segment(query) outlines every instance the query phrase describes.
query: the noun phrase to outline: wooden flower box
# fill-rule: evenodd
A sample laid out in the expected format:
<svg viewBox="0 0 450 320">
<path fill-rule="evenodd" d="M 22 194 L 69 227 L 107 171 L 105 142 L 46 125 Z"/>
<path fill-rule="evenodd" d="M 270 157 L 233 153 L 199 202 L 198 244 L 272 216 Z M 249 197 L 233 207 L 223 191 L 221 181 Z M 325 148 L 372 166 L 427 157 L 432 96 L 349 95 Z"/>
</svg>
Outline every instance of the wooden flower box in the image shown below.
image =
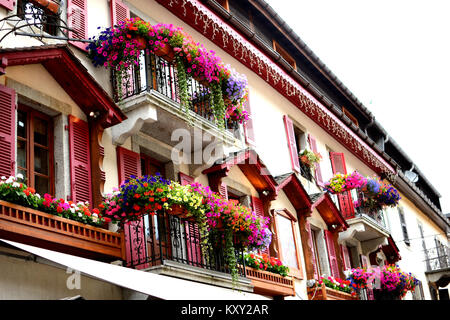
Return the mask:
<svg viewBox="0 0 450 320">
<path fill-rule="evenodd" d="M 329 288 L 323 284 L 317 288 L 308 288 L 307 293 L 308 291 L 308 299 L 311 300 L 359 300 L 357 296 L 352 296 L 351 294 Z"/>
<path fill-rule="evenodd" d="M 0 238 L 23 243 L 47 249 L 89 258 L 98 259 L 104 261 L 120 259 L 124 259 L 125 255 L 123 233 L 112 232 L 108 230 L 92 226 L 25 207 L 1 200 L 0 201 Z"/>
<path fill-rule="evenodd" d="M 270 296 L 295 296 L 295 291 L 294 282 L 291 277 L 284 277 L 280 275 L 273 273 L 265 271 L 259 270 L 249 267 L 245 267 L 245 273 L 247 278 L 251 280 L 251 282 L 254 287 L 254 293 Z"/>
</svg>

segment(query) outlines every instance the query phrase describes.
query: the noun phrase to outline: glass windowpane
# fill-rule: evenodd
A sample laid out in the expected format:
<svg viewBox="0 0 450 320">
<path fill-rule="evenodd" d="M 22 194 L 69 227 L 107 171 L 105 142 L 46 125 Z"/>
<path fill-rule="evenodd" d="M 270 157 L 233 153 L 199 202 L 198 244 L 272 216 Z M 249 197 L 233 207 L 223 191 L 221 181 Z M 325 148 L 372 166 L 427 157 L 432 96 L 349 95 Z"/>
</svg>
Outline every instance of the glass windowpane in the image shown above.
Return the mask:
<svg viewBox="0 0 450 320">
<path fill-rule="evenodd" d="M 34 143 L 36 143 L 44 146 L 48 146 L 48 134 L 47 130 L 49 125 L 48 122 L 42 119 L 38 118 L 34 118 Z"/>
<path fill-rule="evenodd" d="M 49 174 L 49 159 L 48 150 L 35 146 L 34 149 L 34 168 L 35 172 L 36 172 L 47 175 Z"/>
</svg>

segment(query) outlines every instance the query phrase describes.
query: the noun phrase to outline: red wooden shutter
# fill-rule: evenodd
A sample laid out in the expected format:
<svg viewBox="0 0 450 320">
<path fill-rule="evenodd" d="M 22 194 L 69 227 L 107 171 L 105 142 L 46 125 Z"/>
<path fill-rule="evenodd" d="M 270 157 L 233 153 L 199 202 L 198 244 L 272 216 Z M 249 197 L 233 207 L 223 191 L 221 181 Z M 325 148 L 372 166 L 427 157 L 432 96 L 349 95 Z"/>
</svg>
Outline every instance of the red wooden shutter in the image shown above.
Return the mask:
<svg viewBox="0 0 450 320">
<path fill-rule="evenodd" d="M 260 198 L 252 196 L 251 199 L 252 209 L 256 214 L 259 217 L 265 217 L 263 204 Z M 270 251 L 268 246 L 266 249 L 262 250 L 259 251 L 260 254 L 265 254 L 270 255 Z"/>
<path fill-rule="evenodd" d="M 127 265 L 133 265 L 138 269 L 148 268 L 147 255 L 144 218 L 139 219 L 141 220 L 131 222 L 128 226 L 126 226 L 124 231 L 125 239 L 126 253 Z M 132 176 L 141 176 L 141 158 L 139 154 L 121 147 L 117 147 L 116 152 L 117 152 L 118 170 L 119 181 L 120 185 Z"/>
<path fill-rule="evenodd" d="M 88 25 L 87 4 L 87 0 L 68 0 L 67 5 L 67 9 L 68 27 L 75 31 L 69 31 L 69 38 L 80 39 L 88 39 Z M 73 45 L 77 47 L 82 50 L 86 51 L 86 47 L 88 43 L 84 42 L 74 41 L 68 41 Z"/>
<path fill-rule="evenodd" d="M 71 187 L 72 201 L 77 202 L 81 201 L 83 202 L 87 201 L 92 205 L 92 188 L 91 173 L 89 128 L 88 123 L 69 114 L 69 138 L 70 152 L 71 182 Z"/>
<path fill-rule="evenodd" d="M 344 263 L 344 269 L 347 270 L 351 268 L 351 266 L 349 254 L 348 249 L 346 245 L 340 245 L 341 251 L 342 260 Z"/>
<path fill-rule="evenodd" d="M 342 215 L 347 219 L 349 218 L 353 218 L 355 211 L 351 194 L 351 191 L 346 191 L 348 192 L 339 193 L 338 196 L 339 203 Z M 345 158 L 343 153 L 330 152 L 330 156 L 333 172 L 334 174 L 338 173 L 345 174 L 347 173 L 345 162 Z"/>
<path fill-rule="evenodd" d="M 247 100 L 244 104 L 243 109 L 248 112 L 249 118 L 244 125 L 244 130 L 246 143 L 247 143 L 252 146 L 256 145 L 254 132 L 253 121 L 253 115 L 251 111 L 250 103 L 250 99 L 249 95 Z"/>
<path fill-rule="evenodd" d="M 219 187 L 219 191 L 220 195 L 222 195 L 224 199 L 227 199 L 228 201 L 228 193 L 227 184 L 223 182 L 222 182 Z"/>
<path fill-rule="evenodd" d="M 179 174 L 180 183 L 182 186 L 187 185 L 189 185 L 195 182 L 194 178 L 185 174 L 181 172 Z"/>
<path fill-rule="evenodd" d="M 15 135 L 16 117 L 16 101 L 15 92 L 13 89 L 0 85 L 0 176 L 4 176 L 8 177 L 15 174 L 15 169 L 16 139 Z"/>
<path fill-rule="evenodd" d="M 126 180 L 130 178 L 130 176 L 141 176 L 141 158 L 139 154 L 129 150 L 121 147 L 117 147 L 118 175 L 119 173 L 119 186 Z"/>
<path fill-rule="evenodd" d="M 111 20 L 111 27 L 119 23 L 117 22 L 124 21 L 130 18 L 130 11 L 129 9 L 122 1 L 118 0 L 110 0 Z"/>
<path fill-rule="evenodd" d="M 290 154 L 292 167 L 294 171 L 299 172 L 300 172 L 300 168 L 298 152 L 296 144 L 296 141 L 294 129 L 292 120 L 286 115 L 283 116 L 286 132 L 287 138 Z"/>
<path fill-rule="evenodd" d="M 330 264 L 331 274 L 333 277 L 338 278 L 340 277 L 339 270 L 336 253 L 333 237 L 332 233 L 328 230 L 324 230 L 325 232 L 325 236 L 327 247 L 328 256 Z"/>
<path fill-rule="evenodd" d="M 14 6 L 16 2 L 16 0 L 0 0 L 0 6 L 1 6 L 11 11 L 12 10 L 14 9 Z"/>
<path fill-rule="evenodd" d="M 323 180 L 321 170 L 320 163 L 316 163 L 315 166 L 315 171 L 316 181 L 319 186 L 323 186 Z M 313 136 L 309 134 L 308 136 L 309 138 L 309 143 L 311 148 L 313 152 L 317 152 L 317 145 L 316 140 Z"/>
<path fill-rule="evenodd" d="M 308 235 L 308 246 L 310 247 L 311 253 L 311 257 L 312 261 L 311 262 L 313 266 L 314 274 L 314 279 L 319 279 L 319 276 L 317 263 L 315 253 L 313 240 L 311 227 L 309 221 L 306 221 L 306 228 Z"/>
</svg>

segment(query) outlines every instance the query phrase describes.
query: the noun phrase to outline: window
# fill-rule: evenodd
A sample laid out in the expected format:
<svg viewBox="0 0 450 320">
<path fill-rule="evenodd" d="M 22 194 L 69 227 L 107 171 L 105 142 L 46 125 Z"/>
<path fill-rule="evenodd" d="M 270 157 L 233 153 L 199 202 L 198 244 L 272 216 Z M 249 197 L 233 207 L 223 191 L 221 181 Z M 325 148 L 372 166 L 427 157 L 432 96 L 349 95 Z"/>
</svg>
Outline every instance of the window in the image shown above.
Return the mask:
<svg viewBox="0 0 450 320">
<path fill-rule="evenodd" d="M 295 126 L 294 127 L 295 141 L 298 152 L 300 153 L 307 148 L 307 142 L 306 133 L 302 130 Z M 313 181 L 313 172 L 312 168 L 311 168 L 305 164 L 300 160 L 300 172 L 303 177 L 309 181 Z"/>
<path fill-rule="evenodd" d="M 141 154 L 141 173 L 143 176 L 146 175 L 153 176 L 158 172 L 160 173 L 162 177 L 165 177 L 165 169 L 163 164 L 156 160 L 144 154 Z"/>
<path fill-rule="evenodd" d="M 346 115 L 356 126 L 360 126 L 358 124 L 358 120 L 344 107 L 342 107 L 342 110 L 345 116 Z"/>
<path fill-rule="evenodd" d="M 324 271 L 321 265 L 320 260 L 321 255 L 319 250 L 318 249 L 318 245 L 317 238 L 318 238 L 317 233 L 319 232 L 312 229 L 311 230 L 312 244 L 314 252 L 315 264 L 315 265 L 317 269 L 318 275 L 322 275 L 324 272 Z"/>
<path fill-rule="evenodd" d="M 54 194 L 53 162 L 53 123 L 51 118 L 30 108 L 23 106 L 19 106 L 17 121 L 17 171 L 23 175 L 27 185 L 36 189 L 36 192 L 43 195 L 44 193 Z"/>
<path fill-rule="evenodd" d="M 302 276 L 300 259 L 298 249 L 298 243 L 297 238 L 295 233 L 296 227 L 296 221 L 295 217 L 286 210 L 282 210 L 278 211 L 275 211 L 275 224 L 277 237 L 278 241 L 278 245 L 279 259 L 286 265 L 290 268 L 292 276 L 293 275 L 301 278 Z"/>
<path fill-rule="evenodd" d="M 288 54 L 286 50 L 281 47 L 274 39 L 273 42 L 273 47 L 276 52 L 280 54 L 283 59 L 295 69 L 296 69 L 296 62 L 294 58 L 292 58 L 292 56 Z"/>
<path fill-rule="evenodd" d="M 39 5 L 37 1 L 25 0 L 18 0 L 17 13 L 20 17 L 28 22 L 28 23 L 36 25 L 38 28 L 42 27 L 43 31 L 51 35 L 56 36 L 58 32 L 58 23 L 59 19 L 58 15 L 59 5 L 59 0 L 48 0 L 48 7 L 44 7 Z"/>
<path fill-rule="evenodd" d="M 409 246 L 410 244 L 407 228 L 405 220 L 403 208 L 402 207 L 398 207 L 399 216 L 400 220 L 401 227 L 404 239 L 405 244 Z"/>
<path fill-rule="evenodd" d="M 217 1 L 225 10 L 230 11 L 229 9 L 229 5 L 228 0 L 217 0 Z"/>
</svg>

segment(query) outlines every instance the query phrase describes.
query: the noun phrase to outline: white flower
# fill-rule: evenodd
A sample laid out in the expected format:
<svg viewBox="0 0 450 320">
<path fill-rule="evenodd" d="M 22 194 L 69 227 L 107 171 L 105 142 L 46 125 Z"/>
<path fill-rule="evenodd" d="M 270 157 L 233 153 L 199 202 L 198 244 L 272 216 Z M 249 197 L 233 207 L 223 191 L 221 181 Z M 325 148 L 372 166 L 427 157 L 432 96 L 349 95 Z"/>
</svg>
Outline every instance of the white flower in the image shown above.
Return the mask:
<svg viewBox="0 0 450 320">
<path fill-rule="evenodd" d="M 2 180 L 6 180 L 6 177 L 4 176 L 1 177 Z"/>
<path fill-rule="evenodd" d="M 13 178 L 12 180 L 11 178 L 12 177 L 8 178 L 5 182 L 5 183 L 9 183 L 9 184 L 14 182 Z"/>
<path fill-rule="evenodd" d="M 92 216 L 93 217 L 97 218 L 99 216 L 95 213 L 93 213 Z"/>
<path fill-rule="evenodd" d="M 16 177 L 19 179 L 23 180 L 24 179 L 23 175 L 19 173 L 19 175 L 18 173 Z"/>
<path fill-rule="evenodd" d="M 20 186 L 20 184 L 16 182 L 13 182 L 12 185 L 12 187 L 17 188 L 21 187 Z"/>
<path fill-rule="evenodd" d="M 41 198 L 40 194 L 36 193 L 35 196 L 40 199 Z"/>
<path fill-rule="evenodd" d="M 78 212 L 78 216 L 81 217 L 83 216 L 81 212 Z"/>
<path fill-rule="evenodd" d="M 75 208 L 71 207 L 70 210 L 72 214 L 75 214 Z"/>
</svg>

